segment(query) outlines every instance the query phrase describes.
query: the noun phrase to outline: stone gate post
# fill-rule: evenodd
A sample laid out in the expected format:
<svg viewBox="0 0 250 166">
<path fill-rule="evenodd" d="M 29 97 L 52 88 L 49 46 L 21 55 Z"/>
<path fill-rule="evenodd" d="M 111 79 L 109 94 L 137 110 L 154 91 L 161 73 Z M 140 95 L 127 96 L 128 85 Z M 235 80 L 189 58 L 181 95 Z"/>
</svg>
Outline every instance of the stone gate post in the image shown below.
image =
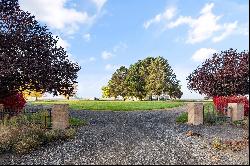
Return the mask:
<svg viewBox="0 0 250 166">
<path fill-rule="evenodd" d="M 227 116 L 230 117 L 233 122 L 239 120 L 243 120 L 244 118 L 244 104 L 242 103 L 228 103 L 228 109 Z"/>
<path fill-rule="evenodd" d="M 51 114 L 52 116 L 52 129 L 61 129 L 63 130 L 69 127 L 69 110 L 68 112 L 69 105 L 67 104 L 57 104 L 53 105 Z"/>
<path fill-rule="evenodd" d="M 188 106 L 188 124 L 199 125 L 204 123 L 204 118 L 203 107 L 203 103 L 189 103 Z"/>
</svg>

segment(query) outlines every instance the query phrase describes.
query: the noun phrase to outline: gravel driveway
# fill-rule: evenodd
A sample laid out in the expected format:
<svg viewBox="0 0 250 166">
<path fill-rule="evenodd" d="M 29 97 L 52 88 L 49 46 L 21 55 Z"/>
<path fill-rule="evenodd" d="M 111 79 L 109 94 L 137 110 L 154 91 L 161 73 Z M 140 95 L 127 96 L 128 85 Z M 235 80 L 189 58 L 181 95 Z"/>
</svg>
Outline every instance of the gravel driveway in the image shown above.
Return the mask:
<svg viewBox="0 0 250 166">
<path fill-rule="evenodd" d="M 246 130 L 230 126 L 189 126 L 184 124 L 180 125 L 175 123 L 175 117 L 183 111 L 185 111 L 184 107 L 166 111 L 145 111 L 123 112 L 101 111 L 71 111 L 71 116 L 81 118 L 88 120 L 90 124 L 79 129 L 76 139 L 67 142 L 55 143 L 23 156 L 9 155 L 0 156 L 0 165 L 7 164 L 75 164 L 81 165 L 86 164 L 100 165 L 98 164 L 117 164 L 122 165 L 133 164 L 163 164 L 165 165 L 182 164 L 248 164 L 250 160 L 248 156 L 249 152 L 248 148 L 240 152 L 222 151 L 215 151 L 210 148 L 209 143 L 213 137 L 217 137 L 235 139 L 241 139 L 244 134 L 249 134 Z M 185 133 L 190 130 L 200 133 L 202 137 L 188 137 Z"/>
</svg>

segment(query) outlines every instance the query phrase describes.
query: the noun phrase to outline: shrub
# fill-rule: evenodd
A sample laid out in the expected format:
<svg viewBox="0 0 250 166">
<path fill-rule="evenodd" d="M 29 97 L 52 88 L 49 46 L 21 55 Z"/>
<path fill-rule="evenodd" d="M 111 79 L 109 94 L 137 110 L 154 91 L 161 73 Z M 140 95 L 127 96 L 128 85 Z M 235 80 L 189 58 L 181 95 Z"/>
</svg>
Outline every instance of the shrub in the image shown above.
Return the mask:
<svg viewBox="0 0 250 166">
<path fill-rule="evenodd" d="M 43 125 L 39 124 L 39 115 L 43 115 L 42 114 L 36 113 L 36 115 L 32 116 L 31 116 L 21 115 L 14 117 L 9 118 L 11 119 L 5 119 L 3 124 L 0 123 L 0 153 L 11 152 L 22 154 L 27 153 L 37 148 L 42 145 L 46 144 L 50 142 L 61 140 L 63 141 L 65 140 L 74 138 L 76 131 L 75 129 L 71 128 L 64 130 L 52 130 L 44 129 Z"/>
<path fill-rule="evenodd" d="M 186 112 L 181 113 L 176 119 L 176 122 L 179 123 L 184 123 L 188 122 L 188 113 Z"/>
<path fill-rule="evenodd" d="M 225 149 L 225 145 L 224 145 L 222 140 L 218 138 L 214 138 L 211 143 L 212 147 L 216 150 L 220 150 Z"/>
<path fill-rule="evenodd" d="M 46 131 L 45 134 L 46 142 L 51 142 L 55 140 L 56 140 L 57 136 L 57 132 L 54 130 L 48 130 L 50 131 Z"/>
<path fill-rule="evenodd" d="M 217 111 L 222 112 L 220 113 L 225 113 L 224 110 L 226 107 L 227 109 L 228 103 L 243 103 L 244 105 L 244 115 L 247 116 L 248 116 L 249 112 L 249 102 L 247 98 L 248 97 L 242 96 L 215 96 L 214 98 L 213 96 L 213 101 Z"/>
<path fill-rule="evenodd" d="M 10 151 L 12 147 L 12 142 L 13 144 L 14 140 L 13 138 L 18 135 L 19 130 L 15 129 L 17 128 L 12 128 L 1 125 L 0 126 L 0 154 L 4 152 Z"/>
<path fill-rule="evenodd" d="M 27 153 L 33 150 L 39 146 L 39 145 L 43 143 L 39 141 L 38 135 L 37 135 L 33 134 L 35 135 L 30 135 L 22 137 L 22 138 L 13 145 L 13 149 L 15 153 L 22 154 Z"/>
<path fill-rule="evenodd" d="M 74 138 L 76 134 L 76 130 L 72 128 L 68 128 L 70 129 L 65 130 L 65 138 L 68 139 L 73 139 Z"/>
</svg>

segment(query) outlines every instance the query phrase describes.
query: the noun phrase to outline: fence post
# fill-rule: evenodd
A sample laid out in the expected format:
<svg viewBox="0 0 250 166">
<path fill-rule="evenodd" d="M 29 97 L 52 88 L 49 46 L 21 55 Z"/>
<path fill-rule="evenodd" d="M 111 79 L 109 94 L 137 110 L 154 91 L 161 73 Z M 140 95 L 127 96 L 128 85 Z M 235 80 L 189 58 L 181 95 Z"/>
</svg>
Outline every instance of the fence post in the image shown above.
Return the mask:
<svg viewBox="0 0 250 166">
<path fill-rule="evenodd" d="M 243 120 L 244 118 L 244 104 L 242 103 L 228 103 L 228 115 L 227 113 L 228 117 L 230 117 L 232 121 L 233 122 L 239 120 Z"/>
<path fill-rule="evenodd" d="M 198 125 L 203 124 L 204 120 L 203 105 L 203 103 L 189 103 L 188 106 L 188 124 Z"/>
<path fill-rule="evenodd" d="M 51 115 L 52 113 L 52 129 L 61 129 L 63 130 L 69 127 L 69 113 L 68 109 L 69 105 L 67 104 L 55 104 L 54 106 L 53 104 Z"/>
</svg>

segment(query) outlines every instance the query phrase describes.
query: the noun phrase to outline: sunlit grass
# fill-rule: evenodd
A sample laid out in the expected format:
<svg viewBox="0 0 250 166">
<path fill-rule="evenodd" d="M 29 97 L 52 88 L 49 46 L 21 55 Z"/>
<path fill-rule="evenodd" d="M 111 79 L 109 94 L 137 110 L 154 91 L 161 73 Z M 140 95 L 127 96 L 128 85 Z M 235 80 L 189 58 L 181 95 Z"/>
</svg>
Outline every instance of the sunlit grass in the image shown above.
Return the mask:
<svg viewBox="0 0 250 166">
<path fill-rule="evenodd" d="M 62 100 L 58 101 L 43 101 L 31 102 L 32 104 L 37 105 L 43 105 L 62 104 L 69 104 L 70 109 L 77 110 L 102 110 L 121 111 L 125 111 L 144 110 L 148 110 L 165 109 L 183 106 L 184 104 L 183 102 L 163 101 L 94 101 L 76 100 Z"/>
</svg>

